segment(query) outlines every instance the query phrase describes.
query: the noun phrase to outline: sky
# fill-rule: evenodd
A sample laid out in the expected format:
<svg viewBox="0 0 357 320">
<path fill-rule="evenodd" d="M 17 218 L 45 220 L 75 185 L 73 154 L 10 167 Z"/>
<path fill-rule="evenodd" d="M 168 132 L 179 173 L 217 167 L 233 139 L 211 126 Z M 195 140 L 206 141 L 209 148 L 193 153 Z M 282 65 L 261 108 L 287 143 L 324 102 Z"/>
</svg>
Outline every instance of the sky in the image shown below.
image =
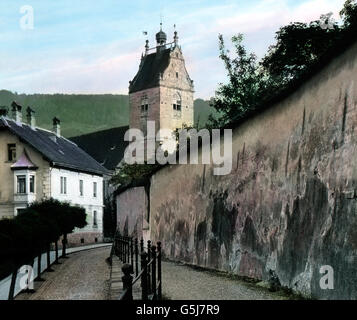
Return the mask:
<svg viewBox="0 0 357 320">
<path fill-rule="evenodd" d="M 282 26 L 294 21 L 307 22 L 319 19 L 320 15 L 333 11 L 336 21 L 345 0 L 174 0 L 133 0 L 129 1 L 115 0 L 0 0 L 0 89 L 5 89 L 20 93 L 41 93 L 128 94 L 128 82 L 136 75 L 146 39 L 150 40 L 150 47 L 155 46 L 155 34 L 160 30 L 160 20 L 171 43 L 175 24 L 186 63 L 186 67 L 195 85 L 195 98 L 208 99 L 213 96 L 219 83 L 226 83 L 226 73 L 218 52 L 218 35 L 222 33 L 228 46 L 232 36 L 238 33 L 244 33 L 244 44 L 261 58 L 274 41 L 275 32 Z M 31 11 L 33 15 L 33 29 L 31 22 Z M 147 31 L 148 35 L 144 36 L 143 31 Z"/>
</svg>

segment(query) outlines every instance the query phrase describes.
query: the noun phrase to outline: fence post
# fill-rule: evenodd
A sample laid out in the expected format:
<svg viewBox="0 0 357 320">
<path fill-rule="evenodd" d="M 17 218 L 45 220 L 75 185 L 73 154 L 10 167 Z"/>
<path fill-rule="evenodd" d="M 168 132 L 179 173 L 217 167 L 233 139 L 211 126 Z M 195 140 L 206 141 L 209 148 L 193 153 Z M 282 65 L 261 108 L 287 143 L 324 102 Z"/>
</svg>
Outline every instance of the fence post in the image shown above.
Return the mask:
<svg viewBox="0 0 357 320">
<path fill-rule="evenodd" d="M 135 238 L 135 263 L 136 276 L 138 276 L 138 240 L 139 239 Z"/>
<path fill-rule="evenodd" d="M 151 293 L 151 282 L 150 267 L 147 270 L 147 275 L 148 279 L 147 277 L 148 285 L 148 292 Z M 150 262 L 151 258 L 151 242 L 149 239 L 147 242 L 148 261 L 148 263 Z"/>
<path fill-rule="evenodd" d="M 58 260 L 58 240 L 56 240 L 55 243 L 55 262 L 53 263 L 57 264 L 61 264 L 60 263 Z"/>
<path fill-rule="evenodd" d="M 146 300 L 148 299 L 147 282 L 147 254 L 146 252 L 142 252 L 141 255 L 141 268 L 143 271 L 141 278 L 142 296 L 142 300 Z"/>
<path fill-rule="evenodd" d="M 128 237 L 126 237 L 126 245 L 128 252 L 128 257 L 126 261 L 126 262 L 130 264 L 130 238 Z"/>
<path fill-rule="evenodd" d="M 16 285 L 17 271 L 19 270 L 15 269 L 12 273 L 10 286 L 9 291 L 8 300 L 12 300 L 14 299 L 15 283 Z"/>
<path fill-rule="evenodd" d="M 127 256 L 128 258 L 128 253 L 127 242 L 127 238 L 125 235 L 124 239 L 125 253 L 125 263 L 129 262 L 128 261 Z"/>
<path fill-rule="evenodd" d="M 122 240 L 122 236 L 119 236 L 118 242 L 119 244 L 119 257 L 122 262 L 123 260 L 123 247 Z"/>
<path fill-rule="evenodd" d="M 117 257 L 120 258 L 120 250 L 119 235 L 116 235 L 114 238 L 114 252 Z"/>
<path fill-rule="evenodd" d="M 63 236 L 62 243 L 62 258 L 67 258 L 66 255 L 66 249 L 67 239 L 67 235 L 66 232 Z"/>
<path fill-rule="evenodd" d="M 125 262 L 125 248 L 124 235 L 121 239 L 122 251 L 122 262 Z"/>
<path fill-rule="evenodd" d="M 51 247 L 50 242 L 47 246 L 47 267 L 46 271 L 48 272 L 52 272 L 55 271 L 51 268 L 50 257 L 50 245 Z"/>
<path fill-rule="evenodd" d="M 133 272 L 134 272 L 134 251 L 133 242 L 133 238 L 130 238 L 130 243 L 131 259 L 131 264 Z"/>
<path fill-rule="evenodd" d="M 129 262 L 128 257 L 129 252 L 128 251 L 128 238 L 126 237 L 124 238 L 125 254 L 125 261 L 123 262 L 127 263 Z"/>
<path fill-rule="evenodd" d="M 124 296 L 123 300 L 133 300 L 132 291 L 132 282 L 133 278 L 131 275 L 131 265 L 129 264 L 125 264 L 122 266 L 122 270 L 124 274 L 124 275 L 122 278 L 123 285 L 123 289 L 127 291 L 125 295 Z"/>
<path fill-rule="evenodd" d="M 140 252 L 142 253 L 144 250 L 144 242 L 143 238 L 141 238 L 140 243 Z"/>
<path fill-rule="evenodd" d="M 37 267 L 38 273 L 37 277 L 35 281 L 44 281 L 44 280 L 41 276 L 41 264 L 42 252 L 40 249 L 39 252 L 37 259 Z"/>
<path fill-rule="evenodd" d="M 156 300 L 157 296 L 156 295 L 156 247 L 154 244 L 151 248 L 152 254 L 151 253 L 152 259 L 152 272 L 151 270 L 152 275 L 152 279 L 151 283 L 153 296 L 153 300 Z"/>
<path fill-rule="evenodd" d="M 162 281 L 161 266 L 161 262 L 162 254 L 161 250 L 162 250 L 161 246 L 161 242 L 159 241 L 157 244 L 157 248 L 158 254 L 157 258 L 158 280 L 159 284 L 157 292 L 158 296 L 158 299 L 161 300 L 162 298 Z"/>
</svg>

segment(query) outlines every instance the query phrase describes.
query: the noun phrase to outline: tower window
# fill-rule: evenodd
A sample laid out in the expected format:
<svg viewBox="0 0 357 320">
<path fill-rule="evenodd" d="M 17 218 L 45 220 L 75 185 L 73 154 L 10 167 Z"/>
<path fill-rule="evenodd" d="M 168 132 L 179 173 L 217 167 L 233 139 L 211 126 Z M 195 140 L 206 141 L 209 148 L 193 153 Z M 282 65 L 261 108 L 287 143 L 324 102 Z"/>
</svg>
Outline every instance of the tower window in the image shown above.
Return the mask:
<svg viewBox="0 0 357 320">
<path fill-rule="evenodd" d="M 149 107 L 148 100 L 148 99 L 146 95 L 144 95 L 141 102 L 141 112 L 144 113 L 142 112 L 147 112 L 148 110 L 148 105 Z"/>
<path fill-rule="evenodd" d="M 178 78 L 178 72 L 176 72 L 176 78 Z"/>
<path fill-rule="evenodd" d="M 181 97 L 179 93 L 176 93 L 173 98 L 173 110 L 180 111 L 181 111 Z"/>
<path fill-rule="evenodd" d="M 8 161 L 15 161 L 16 159 L 16 144 L 8 144 Z"/>
<path fill-rule="evenodd" d="M 141 107 L 141 112 L 147 112 L 148 110 L 148 104 L 142 104 Z"/>
</svg>

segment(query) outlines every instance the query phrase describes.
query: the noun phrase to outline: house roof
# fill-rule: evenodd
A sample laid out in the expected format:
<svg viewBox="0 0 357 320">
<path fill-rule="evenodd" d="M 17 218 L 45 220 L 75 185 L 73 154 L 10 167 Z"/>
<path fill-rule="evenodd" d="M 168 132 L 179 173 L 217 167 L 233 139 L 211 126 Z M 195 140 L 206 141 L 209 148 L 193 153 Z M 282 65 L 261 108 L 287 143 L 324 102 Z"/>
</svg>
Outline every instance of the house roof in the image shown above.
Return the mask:
<svg viewBox="0 0 357 320">
<path fill-rule="evenodd" d="M 125 132 L 129 129 L 129 125 L 110 129 L 87 134 L 70 138 L 69 139 L 74 142 L 108 170 L 114 171 L 117 166 L 123 158 L 125 150 L 128 145 L 129 141 L 124 141 Z"/>
<path fill-rule="evenodd" d="M 129 87 L 129 93 L 131 93 L 158 86 L 159 84 L 159 76 L 161 72 L 162 74 L 169 65 L 171 48 L 160 51 L 144 56 L 140 66 L 138 72 L 132 81 Z"/>
<path fill-rule="evenodd" d="M 108 171 L 94 159 L 73 142 L 63 137 L 59 137 L 50 131 L 39 128 L 34 129 L 30 126 L 24 123 L 17 123 L 13 120 L 2 116 L 0 119 L 0 130 L 7 130 L 19 137 L 19 139 L 31 146 L 44 156 L 44 158 L 53 164 L 51 165 L 65 168 L 99 175 L 108 174 Z"/>
</svg>

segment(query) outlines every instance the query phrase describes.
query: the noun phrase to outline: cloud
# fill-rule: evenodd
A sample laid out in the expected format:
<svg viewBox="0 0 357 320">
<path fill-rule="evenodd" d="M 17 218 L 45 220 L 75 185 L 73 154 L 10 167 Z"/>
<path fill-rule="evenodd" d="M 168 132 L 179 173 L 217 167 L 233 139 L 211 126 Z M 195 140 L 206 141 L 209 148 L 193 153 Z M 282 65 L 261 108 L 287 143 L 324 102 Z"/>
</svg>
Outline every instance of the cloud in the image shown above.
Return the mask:
<svg viewBox="0 0 357 320">
<path fill-rule="evenodd" d="M 8 43 L 11 49 L 0 51 L 0 68 L 2 72 L 0 80 L 0 87 L 20 92 L 59 93 L 128 93 L 128 81 L 132 79 L 137 71 L 144 45 L 144 38 L 140 35 L 143 30 L 149 30 L 151 46 L 157 26 L 153 26 L 152 15 L 157 13 L 149 12 L 146 18 L 142 11 L 138 13 L 134 10 L 119 21 L 115 21 L 115 14 L 109 13 L 108 19 L 101 17 L 98 21 L 86 20 L 84 16 L 75 21 L 69 17 L 63 22 L 58 22 L 45 28 L 45 22 L 37 27 L 33 33 L 20 33 L 12 29 L 0 34 L 0 41 L 4 44 Z M 177 24 L 180 39 L 190 76 L 195 81 L 196 97 L 208 98 L 213 95 L 218 83 L 225 81 L 225 70 L 218 56 L 218 34 L 222 33 L 226 39 L 239 32 L 244 33 L 246 46 L 261 56 L 266 52 L 268 46 L 274 42 L 274 36 L 278 28 L 293 21 L 307 22 L 318 19 L 320 15 L 331 11 L 335 13 L 334 19 L 338 19 L 338 14 L 345 0 L 308 0 L 292 2 L 287 0 L 235 1 L 227 0 L 215 5 L 205 5 L 205 2 L 191 1 L 190 6 L 181 1 L 164 5 L 165 20 Z M 169 41 L 173 34 L 173 27 L 164 22 Z M 101 14 L 105 13 L 109 8 L 101 8 Z M 56 16 L 56 12 L 52 12 L 51 20 Z M 66 11 L 59 11 L 62 17 Z M 76 14 L 83 12 L 76 9 Z M 138 16 L 143 19 L 136 21 Z"/>
</svg>

